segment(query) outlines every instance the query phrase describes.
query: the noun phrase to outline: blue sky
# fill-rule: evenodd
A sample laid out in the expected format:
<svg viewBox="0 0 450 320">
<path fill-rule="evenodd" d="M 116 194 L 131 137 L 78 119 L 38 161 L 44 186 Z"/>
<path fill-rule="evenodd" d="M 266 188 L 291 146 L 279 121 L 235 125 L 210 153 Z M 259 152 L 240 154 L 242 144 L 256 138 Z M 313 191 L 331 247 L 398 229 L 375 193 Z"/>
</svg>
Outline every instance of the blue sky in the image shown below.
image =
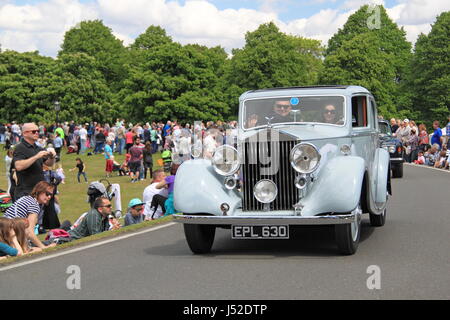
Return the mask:
<svg viewBox="0 0 450 320">
<path fill-rule="evenodd" d="M 234 48 L 242 47 L 245 43 L 245 33 L 254 30 L 262 23 L 275 22 L 281 31 L 286 33 L 320 40 L 325 45 L 330 37 L 344 25 L 350 15 L 364 4 L 368 3 L 383 4 L 392 20 L 405 29 L 408 41 L 415 42 L 419 33 L 428 33 L 437 15 L 444 11 L 450 10 L 450 0 L 0 0 L 0 42 L 2 49 L 9 49 L 21 52 L 25 51 L 38 50 L 44 55 L 55 56 L 66 32 L 83 20 L 101 19 L 125 45 L 129 44 L 150 25 L 160 25 L 176 41 L 183 43 L 197 43 L 209 46 L 223 46 L 229 53 Z"/>
</svg>

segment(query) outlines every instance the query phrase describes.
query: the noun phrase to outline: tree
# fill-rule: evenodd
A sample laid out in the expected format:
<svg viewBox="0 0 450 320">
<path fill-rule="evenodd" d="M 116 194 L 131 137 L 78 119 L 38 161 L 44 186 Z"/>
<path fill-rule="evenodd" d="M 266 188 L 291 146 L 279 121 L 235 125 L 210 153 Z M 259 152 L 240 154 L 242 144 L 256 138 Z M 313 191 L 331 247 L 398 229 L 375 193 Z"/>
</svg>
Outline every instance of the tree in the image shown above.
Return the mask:
<svg viewBox="0 0 450 320">
<path fill-rule="evenodd" d="M 104 25 L 99 19 L 94 21 L 83 21 L 78 26 L 73 28 L 66 32 L 63 43 L 61 46 L 62 50 L 59 52 L 58 56 L 65 54 L 84 53 L 95 58 L 97 60 L 99 68 L 108 84 L 112 85 L 114 89 L 120 88 L 120 84 L 127 75 L 127 71 L 124 65 L 127 57 L 126 52 L 121 40 L 117 39 L 112 33 L 112 30 Z"/>
<path fill-rule="evenodd" d="M 309 85 L 316 84 L 318 80 L 318 76 L 322 66 L 321 60 L 324 48 L 322 48 L 319 41 L 284 34 L 272 23 L 263 24 L 255 31 L 246 33 L 246 43 L 243 49 L 233 49 L 233 57 L 229 66 L 228 71 L 227 80 L 231 83 L 245 90 L 275 87 Z"/>
<path fill-rule="evenodd" d="M 229 112 L 227 104 L 223 100 L 218 89 L 221 66 L 226 58 L 226 54 L 222 48 L 209 48 L 197 45 L 183 45 L 170 41 L 155 42 L 150 38 L 154 36 L 160 38 L 160 32 L 146 33 L 146 43 L 157 43 L 148 47 L 142 45 L 131 48 L 136 59 L 130 64 L 130 76 L 124 81 L 124 85 L 118 96 L 118 101 L 124 105 L 125 111 L 134 121 L 144 121 L 144 119 L 161 120 L 175 118 L 181 121 L 186 121 L 220 119 Z"/>
<path fill-rule="evenodd" d="M 39 121 L 49 121 L 51 118 L 51 110 L 53 106 L 54 97 L 50 88 L 54 80 L 54 70 L 55 64 L 54 59 L 40 56 L 38 52 L 20 53 L 8 50 L 0 53 L 0 102 L 1 118 L 6 121 L 10 121 L 15 120 L 20 122 Z"/>
<path fill-rule="evenodd" d="M 416 42 L 415 47 L 414 56 L 411 65 L 411 72 L 408 80 L 409 84 L 409 92 L 412 102 L 413 109 L 418 111 L 424 120 L 428 121 L 429 125 L 434 120 L 446 120 L 450 112 L 449 108 L 450 102 L 450 41 L 450 11 L 446 11 L 438 16 L 428 35 L 421 34 Z"/>
<path fill-rule="evenodd" d="M 411 45 L 406 39 L 406 34 L 404 30 L 399 28 L 388 16 L 383 6 L 370 7 L 366 5 L 349 17 L 345 25 L 329 40 L 323 70 L 319 81 L 323 84 L 358 84 L 363 85 L 372 92 L 377 99 L 381 114 L 385 117 L 397 116 L 400 110 L 409 107 L 398 103 L 405 100 L 401 93 L 401 85 L 405 78 L 405 73 L 412 56 Z"/>
</svg>

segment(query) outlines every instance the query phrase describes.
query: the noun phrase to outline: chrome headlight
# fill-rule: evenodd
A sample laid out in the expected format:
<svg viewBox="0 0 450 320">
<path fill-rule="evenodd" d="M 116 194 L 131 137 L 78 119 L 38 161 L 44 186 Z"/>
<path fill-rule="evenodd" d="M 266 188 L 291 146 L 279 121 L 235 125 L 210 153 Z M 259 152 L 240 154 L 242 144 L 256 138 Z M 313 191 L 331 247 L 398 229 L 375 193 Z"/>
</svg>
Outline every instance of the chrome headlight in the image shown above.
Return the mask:
<svg viewBox="0 0 450 320">
<path fill-rule="evenodd" d="M 391 153 L 395 153 L 396 151 L 396 150 L 395 146 L 389 146 L 388 150 L 390 154 Z"/>
<path fill-rule="evenodd" d="M 294 147 L 291 151 L 290 156 L 290 161 L 293 168 L 298 172 L 304 174 L 308 174 L 314 172 L 318 168 L 320 161 L 321 156 L 320 154 L 314 145 L 307 143 L 300 143 Z"/>
<path fill-rule="evenodd" d="M 273 202 L 277 196 L 278 190 L 276 185 L 273 181 L 265 179 L 263 179 L 256 183 L 254 187 L 254 195 L 256 199 L 260 202 L 265 204 Z"/>
<path fill-rule="evenodd" d="M 212 164 L 216 172 L 221 175 L 226 176 L 234 174 L 239 168 L 240 164 L 238 152 L 236 149 L 228 145 L 223 145 L 216 149 L 212 158 Z"/>
</svg>

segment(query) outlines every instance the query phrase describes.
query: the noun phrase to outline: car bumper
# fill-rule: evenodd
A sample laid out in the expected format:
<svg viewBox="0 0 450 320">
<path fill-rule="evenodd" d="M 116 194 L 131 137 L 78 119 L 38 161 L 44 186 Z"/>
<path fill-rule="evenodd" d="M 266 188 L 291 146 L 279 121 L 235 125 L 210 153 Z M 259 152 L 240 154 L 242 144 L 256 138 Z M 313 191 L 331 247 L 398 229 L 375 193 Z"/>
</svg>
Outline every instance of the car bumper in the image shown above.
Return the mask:
<svg viewBox="0 0 450 320">
<path fill-rule="evenodd" d="M 339 215 L 315 216 L 224 216 L 202 215 L 185 215 L 177 214 L 173 215 L 173 220 L 176 222 L 188 224 L 228 225 L 327 225 L 346 224 L 354 222 L 356 218 L 356 214 L 352 213 L 353 214 Z"/>
</svg>

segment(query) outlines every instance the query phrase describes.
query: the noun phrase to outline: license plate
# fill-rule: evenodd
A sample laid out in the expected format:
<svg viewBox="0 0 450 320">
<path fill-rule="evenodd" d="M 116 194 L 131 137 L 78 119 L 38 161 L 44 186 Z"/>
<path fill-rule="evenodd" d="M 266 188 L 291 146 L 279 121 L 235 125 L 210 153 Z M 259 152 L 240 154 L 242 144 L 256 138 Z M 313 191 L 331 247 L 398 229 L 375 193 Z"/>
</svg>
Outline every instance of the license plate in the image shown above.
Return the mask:
<svg viewBox="0 0 450 320">
<path fill-rule="evenodd" d="M 232 239 L 289 239 L 289 225 L 232 225 Z"/>
</svg>

